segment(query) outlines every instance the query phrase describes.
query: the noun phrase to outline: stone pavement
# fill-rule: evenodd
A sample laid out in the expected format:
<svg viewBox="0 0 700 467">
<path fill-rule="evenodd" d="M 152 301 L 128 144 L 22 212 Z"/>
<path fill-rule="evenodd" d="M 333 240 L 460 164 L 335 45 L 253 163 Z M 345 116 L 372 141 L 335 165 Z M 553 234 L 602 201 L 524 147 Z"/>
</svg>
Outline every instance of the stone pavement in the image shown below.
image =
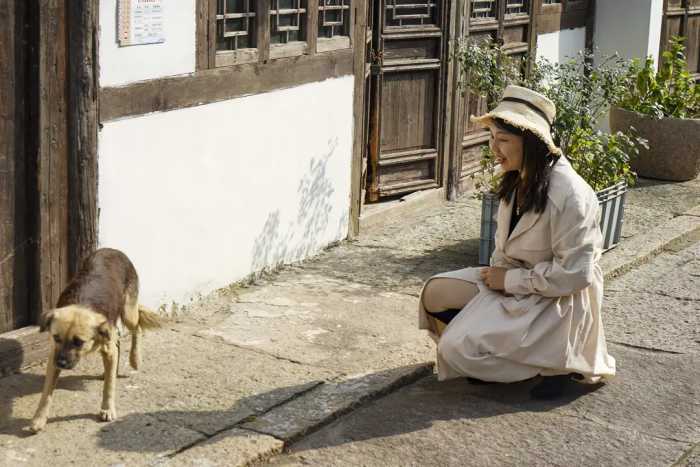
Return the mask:
<svg viewBox="0 0 700 467">
<path fill-rule="evenodd" d="M 286 268 L 247 285 L 235 285 L 182 308 L 162 330 L 145 335 L 144 370 L 133 374 L 124 366 L 118 384 L 118 420 L 105 424 L 97 421 L 101 389 L 99 357 L 90 359 L 60 378 L 52 415 L 45 431 L 34 437 L 23 431 L 36 406 L 43 379 L 41 366 L 0 380 L 0 466 L 47 465 L 246 465 L 265 461 L 289 447 L 294 453 L 273 459 L 273 463 L 308 463 L 316 465 L 479 465 L 492 463 L 669 465 L 678 460 L 688 465 L 698 462 L 699 425 L 698 388 L 698 300 L 696 283 L 700 270 L 697 245 L 700 238 L 700 180 L 679 184 L 645 182 L 628 194 L 623 245 L 603 257 L 607 277 L 621 276 L 608 284 L 605 320 L 613 354 L 617 357 L 621 376 L 605 388 L 550 405 L 532 405 L 523 385 L 510 385 L 485 393 L 460 381 L 437 384 L 432 376 L 434 345 L 416 326 L 416 301 L 423 280 L 437 272 L 476 264 L 480 203 L 468 197 L 376 229 L 354 242 L 346 242 L 302 264 Z M 381 456 L 381 441 L 386 441 L 393 457 Z"/>
<path fill-rule="evenodd" d="M 600 388 L 578 385 L 572 394 L 558 401 L 540 402 L 529 400 L 528 391 L 533 382 L 504 385 L 474 386 L 462 380 L 439 383 L 432 375 L 365 406 L 291 446 L 291 454 L 273 460 L 273 466 L 317 465 L 322 466 L 463 466 L 468 465 L 649 466 L 672 465 L 700 444 L 700 384 L 700 242 L 678 252 L 665 252 L 650 263 L 612 282 L 608 289 L 606 324 L 610 352 L 617 359 L 618 375 L 610 383 Z M 696 465 L 700 458 L 696 452 L 694 460 L 678 465 Z"/>
</svg>

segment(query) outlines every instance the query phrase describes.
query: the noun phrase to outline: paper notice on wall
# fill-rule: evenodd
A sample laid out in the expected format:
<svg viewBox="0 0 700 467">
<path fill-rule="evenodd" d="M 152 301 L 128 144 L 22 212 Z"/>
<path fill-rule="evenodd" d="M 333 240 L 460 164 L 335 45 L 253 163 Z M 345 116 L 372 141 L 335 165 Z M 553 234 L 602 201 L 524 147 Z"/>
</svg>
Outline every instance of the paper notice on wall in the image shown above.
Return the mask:
<svg viewBox="0 0 700 467">
<path fill-rule="evenodd" d="M 165 42 L 163 4 L 163 0 L 119 0 L 118 7 L 118 41 L 120 46 L 127 46 L 162 43 Z"/>
</svg>

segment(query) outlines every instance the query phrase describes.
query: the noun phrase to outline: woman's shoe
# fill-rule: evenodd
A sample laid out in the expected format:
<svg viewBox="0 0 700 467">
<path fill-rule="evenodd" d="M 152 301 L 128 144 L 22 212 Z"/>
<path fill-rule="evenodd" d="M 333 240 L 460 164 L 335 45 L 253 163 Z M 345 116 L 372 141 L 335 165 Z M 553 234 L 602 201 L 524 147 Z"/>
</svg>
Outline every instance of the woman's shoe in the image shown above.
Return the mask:
<svg viewBox="0 0 700 467">
<path fill-rule="evenodd" d="M 531 389 L 530 394 L 533 399 L 540 400 L 551 400 L 556 399 L 562 396 L 572 382 L 571 375 L 567 374 L 565 375 L 545 376 L 540 383 L 539 383 Z"/>
</svg>

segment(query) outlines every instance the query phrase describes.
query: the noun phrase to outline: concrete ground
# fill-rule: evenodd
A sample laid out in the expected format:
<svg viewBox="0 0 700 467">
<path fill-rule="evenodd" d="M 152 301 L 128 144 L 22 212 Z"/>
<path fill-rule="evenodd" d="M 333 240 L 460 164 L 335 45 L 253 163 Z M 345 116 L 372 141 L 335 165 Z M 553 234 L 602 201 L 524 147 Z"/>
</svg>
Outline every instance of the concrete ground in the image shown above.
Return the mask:
<svg viewBox="0 0 700 467">
<path fill-rule="evenodd" d="M 475 387 L 460 380 L 437 384 L 433 376 L 434 344 L 416 328 L 416 301 L 422 282 L 436 272 L 477 264 L 479 203 L 467 197 L 379 227 L 358 240 L 341 244 L 316 258 L 257 280 L 254 284 L 222 290 L 184 308 L 162 330 L 146 334 L 143 371 L 130 373 L 122 357 L 122 375 L 118 383 L 118 420 L 107 424 L 97 421 L 101 389 L 99 356 L 88 360 L 60 378 L 52 416 L 44 432 L 33 436 L 24 430 L 37 404 L 43 379 L 41 366 L 0 379 L 0 466 L 127 465 L 248 465 L 253 463 L 329 465 L 481 465 L 522 464 L 573 465 L 696 465 L 700 460 L 699 352 L 698 281 L 700 274 L 700 180 L 679 184 L 643 183 L 628 194 L 623 245 L 605 255 L 603 263 L 608 279 L 604 317 L 612 354 L 618 358 L 619 378 L 592 393 L 584 389 L 553 404 L 534 404 L 527 399 L 527 384 Z"/>
</svg>

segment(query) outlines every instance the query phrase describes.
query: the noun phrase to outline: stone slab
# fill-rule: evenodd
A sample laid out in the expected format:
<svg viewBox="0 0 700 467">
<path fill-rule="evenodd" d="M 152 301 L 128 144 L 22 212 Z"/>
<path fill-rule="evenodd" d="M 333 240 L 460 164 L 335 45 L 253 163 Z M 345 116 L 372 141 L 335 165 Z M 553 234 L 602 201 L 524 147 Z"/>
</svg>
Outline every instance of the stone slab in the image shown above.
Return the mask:
<svg viewBox="0 0 700 467">
<path fill-rule="evenodd" d="M 325 278 L 312 274 L 298 274 L 293 282 L 281 280 L 272 285 L 256 289 L 240 296 L 240 301 L 231 305 L 229 313 L 214 326 L 197 332 L 200 336 L 247 348 L 336 372 L 353 373 L 399 367 L 434 360 L 434 345 L 424 332 L 417 329 L 417 297 L 388 291 L 377 290 L 363 284 Z M 284 306 L 275 301 L 281 296 L 286 297 Z"/>
<path fill-rule="evenodd" d="M 680 355 L 643 351 L 612 344 L 608 350 L 616 358 L 617 376 L 602 387 L 591 385 L 576 384 L 567 396 L 555 401 L 541 402 L 531 400 L 528 392 L 534 381 L 504 385 L 465 386 L 465 392 L 486 400 L 490 400 L 525 411 L 550 411 L 660 438 L 677 440 L 692 443 L 700 441 L 700 355 Z"/>
<path fill-rule="evenodd" d="M 293 441 L 358 406 L 369 399 L 387 393 L 392 390 L 410 383 L 432 372 L 432 365 L 416 365 L 407 367 L 348 377 L 336 382 L 329 382 L 284 405 L 272 410 L 250 422 L 243 424 L 242 428 L 268 434 L 286 441 Z"/>
<path fill-rule="evenodd" d="M 668 244 L 674 241 L 682 241 L 685 237 L 694 236 L 700 228 L 700 217 L 692 216 L 679 216 L 624 241 L 619 246 L 603 255 L 601 262 L 601 266 L 605 274 L 606 279 L 611 279 L 624 273 L 638 265 L 648 261 L 652 257 L 658 255 Z"/>
<path fill-rule="evenodd" d="M 291 447 L 289 454 L 276 459 L 270 464 L 276 466 L 306 465 L 341 466 L 466 466 L 516 466 L 528 465 L 581 466 L 590 465 L 613 466 L 623 465 L 646 466 L 670 465 L 689 447 L 688 443 L 672 441 L 563 414 L 546 411 L 532 411 L 469 395 L 466 390 L 468 385 L 462 379 L 439 383 L 433 378 L 428 378 L 368 405 L 313 434 Z"/>
<path fill-rule="evenodd" d="M 102 385 L 101 374 L 101 360 L 98 355 L 93 355 L 70 372 L 64 372 L 55 393 L 52 414 L 44 431 L 34 436 L 28 436 L 24 429 L 32 416 L 39 399 L 43 377 L 43 367 L 0 379 L 0 453 L 10 449 L 15 457 L 46 462 L 48 452 L 54 465 L 68 465 L 84 456 L 93 466 L 96 459 L 107 465 L 128 460 L 131 466 L 140 451 L 148 461 L 174 452 L 231 427 L 247 418 L 264 412 L 314 387 L 322 381 L 336 377 L 337 373 L 325 369 L 304 366 L 277 358 L 190 335 L 183 327 L 169 328 L 145 334 L 143 369 L 135 374 L 126 370 L 127 355 L 122 356 L 122 376 L 117 383 L 117 420 L 106 424 L 98 421 L 96 415 L 100 406 Z M 12 467 L 23 465 L 15 462 Z"/>
<path fill-rule="evenodd" d="M 232 429 L 219 434 L 208 440 L 173 456 L 158 464 L 163 467 L 243 467 L 259 463 L 272 456 L 281 452 L 284 444 L 281 440 L 269 436 L 240 429 Z"/>
</svg>

